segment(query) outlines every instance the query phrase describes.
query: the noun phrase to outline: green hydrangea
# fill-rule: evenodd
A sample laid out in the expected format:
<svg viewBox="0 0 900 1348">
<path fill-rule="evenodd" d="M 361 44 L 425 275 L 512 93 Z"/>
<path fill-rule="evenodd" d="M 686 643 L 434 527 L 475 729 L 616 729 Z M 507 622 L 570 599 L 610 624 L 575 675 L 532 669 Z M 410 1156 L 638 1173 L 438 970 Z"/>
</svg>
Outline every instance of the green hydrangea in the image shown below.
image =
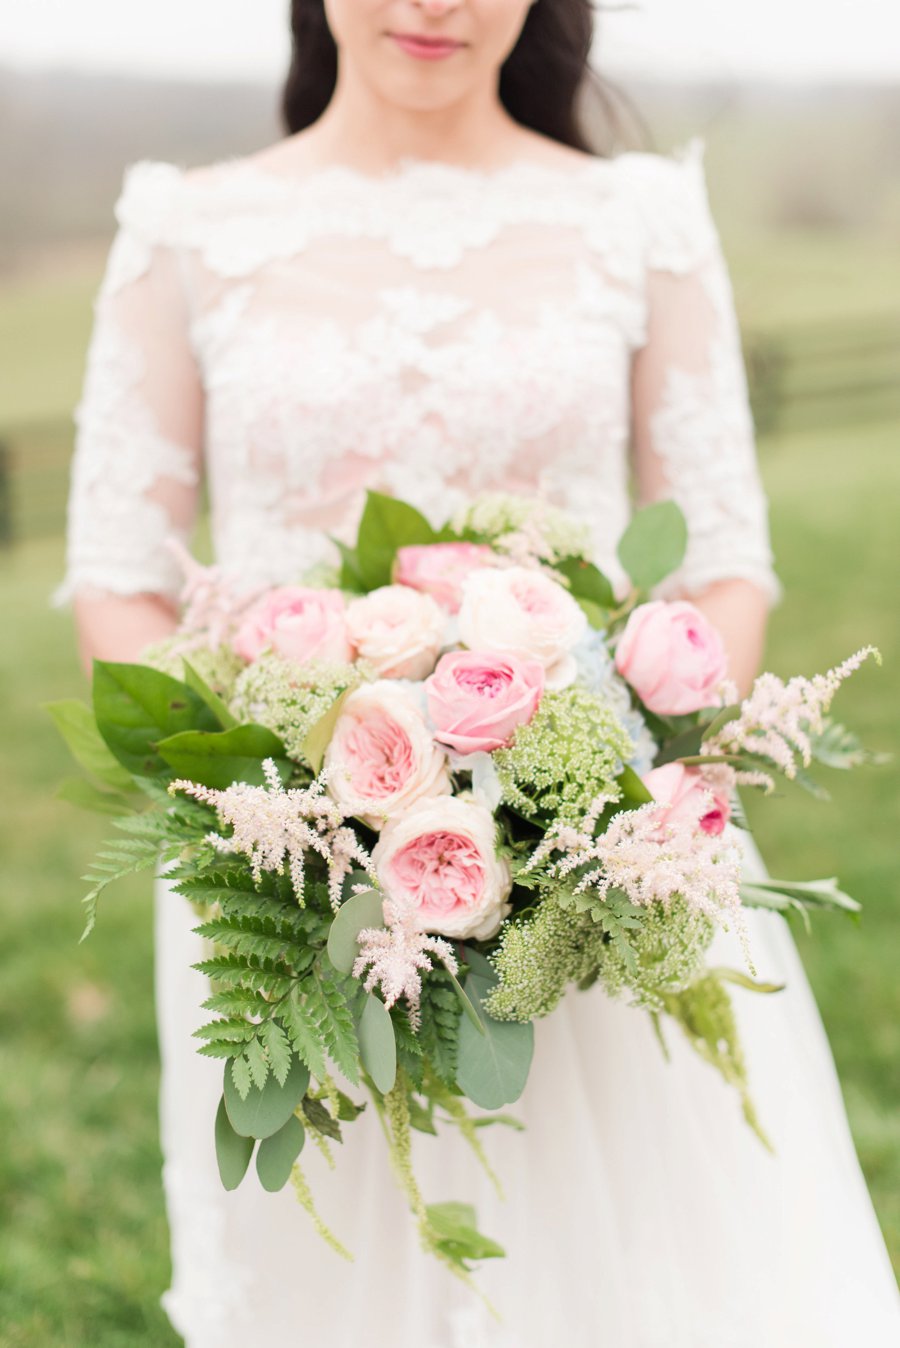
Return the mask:
<svg viewBox="0 0 900 1348">
<path fill-rule="evenodd" d="M 273 653 L 267 653 L 243 670 L 236 682 L 229 709 L 240 721 L 251 721 L 268 727 L 281 738 L 290 758 L 303 760 L 303 745 L 310 731 L 343 692 L 358 686 L 365 680 L 366 672 L 363 666 L 338 663 L 312 662 L 301 665 L 287 661 Z"/>
<path fill-rule="evenodd" d="M 548 561 L 553 562 L 569 556 L 589 558 L 593 549 L 589 527 L 562 510 L 535 498 L 498 493 L 486 493 L 460 510 L 452 520 L 451 526 L 457 533 L 472 531 L 504 551 L 504 539 L 510 535 L 519 535 L 523 529 L 534 529 L 546 544 Z"/>
<path fill-rule="evenodd" d="M 244 666 L 244 661 L 227 646 L 211 648 L 199 645 L 189 650 L 184 649 L 184 637 L 175 634 L 149 645 L 142 654 L 142 662 L 181 681 L 184 677 L 182 653 L 205 682 L 221 697 L 226 701 L 230 699 L 238 677 Z"/>
<path fill-rule="evenodd" d="M 555 819 L 575 825 L 579 825 L 600 793 L 616 793 L 615 781 L 634 752 L 633 742 L 614 707 L 602 697 L 575 684 L 563 690 L 546 692 L 532 721 L 517 730 L 512 746 L 494 751 L 493 758 L 506 804 L 528 818 Z"/>
</svg>

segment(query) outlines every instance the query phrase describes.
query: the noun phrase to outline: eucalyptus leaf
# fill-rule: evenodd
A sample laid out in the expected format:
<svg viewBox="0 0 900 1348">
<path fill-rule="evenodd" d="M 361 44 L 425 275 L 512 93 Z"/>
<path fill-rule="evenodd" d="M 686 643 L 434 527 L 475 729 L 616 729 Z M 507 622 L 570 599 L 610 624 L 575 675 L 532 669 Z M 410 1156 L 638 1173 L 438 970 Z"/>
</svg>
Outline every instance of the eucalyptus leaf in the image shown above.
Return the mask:
<svg viewBox="0 0 900 1348">
<path fill-rule="evenodd" d="M 131 773 L 140 777 L 171 777 L 170 765 L 157 750 L 160 742 L 180 733 L 217 729 L 216 720 L 204 702 L 185 684 L 166 674 L 143 665 L 95 661 L 93 677 L 93 709 L 99 731 L 115 758 Z"/>
<path fill-rule="evenodd" d="M 105 785 L 120 791 L 132 789 L 134 785 L 132 777 L 111 752 L 99 731 L 94 713 L 88 705 L 76 699 L 65 699 L 43 704 L 76 760 L 90 774 Z"/>
<path fill-rule="evenodd" d="M 389 1012 L 379 997 L 368 994 L 358 1026 L 360 1054 L 363 1065 L 377 1088 L 383 1094 L 387 1094 L 395 1084 L 397 1069 L 397 1048 L 393 1024 Z"/>
<path fill-rule="evenodd" d="M 368 928 L 381 928 L 385 925 L 383 915 L 383 895 L 377 891 L 370 889 L 353 896 L 343 902 L 332 922 L 327 941 L 327 954 L 334 968 L 344 975 L 351 974 L 354 963 L 359 953 L 358 941 L 359 933 Z"/>
<path fill-rule="evenodd" d="M 429 544 L 435 541 L 435 531 L 425 517 L 410 504 L 381 493 L 369 490 L 359 526 L 356 552 L 358 569 L 364 588 L 369 591 L 391 583 L 393 565 L 398 548 L 402 546 Z"/>
<path fill-rule="evenodd" d="M 465 991 L 462 985 L 452 971 L 447 968 L 447 973 L 461 1003 L 463 1011 L 480 1034 L 484 1034 L 485 1030 L 481 1020 L 471 1000 Z"/>
<path fill-rule="evenodd" d="M 271 1136 L 281 1128 L 300 1103 L 309 1085 L 310 1075 L 308 1068 L 296 1054 L 292 1054 L 291 1065 L 283 1085 L 279 1084 L 273 1073 L 269 1072 L 262 1087 L 251 1084 L 245 1098 L 241 1096 L 233 1078 L 231 1064 L 226 1064 L 224 1076 L 224 1100 L 230 1123 L 236 1132 L 242 1136 L 263 1139 Z"/>
<path fill-rule="evenodd" d="M 840 890 L 836 877 L 809 882 L 783 881 L 769 876 L 765 881 L 747 880 L 741 884 L 741 900 L 749 906 L 785 910 L 798 907 L 814 909 L 833 909 L 855 914 L 861 912 L 861 904 Z"/>
<path fill-rule="evenodd" d="M 220 696 L 202 677 L 186 657 L 181 657 L 185 675 L 185 682 L 204 702 L 218 722 L 222 729 L 230 729 L 236 727 L 239 723 Z"/>
<path fill-rule="evenodd" d="M 238 781 L 258 786 L 266 783 L 261 760 L 272 757 L 283 783 L 288 780 L 293 770 L 282 741 L 269 729 L 261 725 L 243 724 L 228 730 L 211 732 L 190 730 L 160 740 L 157 747 L 160 754 L 177 775 L 211 788 L 224 789 Z"/>
<path fill-rule="evenodd" d="M 302 1150 L 306 1134 L 302 1123 L 293 1113 L 278 1131 L 260 1142 L 256 1160 L 257 1173 L 263 1188 L 269 1192 L 276 1192 L 282 1189 L 289 1179 L 294 1163 Z"/>
<path fill-rule="evenodd" d="M 254 1138 L 238 1134 L 231 1125 L 223 1097 L 220 1101 L 215 1122 L 215 1143 L 217 1163 L 222 1184 L 227 1191 L 233 1191 L 239 1186 L 249 1166 L 255 1143 Z"/>
<path fill-rule="evenodd" d="M 519 1099 L 527 1080 L 534 1050 L 534 1026 L 530 1023 L 498 1021 L 488 1015 L 483 1003 L 498 981 L 496 974 L 490 979 L 471 971 L 466 977 L 465 988 L 482 1023 L 484 1034 L 476 1031 L 467 1017 L 460 1020 L 457 1077 L 457 1084 L 472 1102 L 485 1109 L 498 1109 Z"/>
<path fill-rule="evenodd" d="M 644 508 L 635 514 L 620 541 L 617 552 L 618 558 L 635 587 L 642 591 L 649 591 L 677 569 L 684 559 L 688 537 L 687 525 L 683 512 L 673 501 L 662 501 Z"/>
</svg>

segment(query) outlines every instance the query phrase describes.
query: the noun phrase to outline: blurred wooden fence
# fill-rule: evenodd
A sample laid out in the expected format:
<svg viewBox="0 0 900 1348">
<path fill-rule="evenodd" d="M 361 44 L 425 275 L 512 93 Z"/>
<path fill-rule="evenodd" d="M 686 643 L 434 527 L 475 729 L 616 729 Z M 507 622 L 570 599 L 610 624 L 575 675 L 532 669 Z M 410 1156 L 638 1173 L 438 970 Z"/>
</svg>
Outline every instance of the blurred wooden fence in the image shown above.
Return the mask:
<svg viewBox="0 0 900 1348">
<path fill-rule="evenodd" d="M 743 344 L 754 420 L 759 438 L 809 431 L 848 429 L 877 421 L 900 420 L 900 312 L 895 319 L 889 316 L 767 331 L 743 330 Z M 18 539 L 59 535 L 64 530 L 73 430 L 70 419 L 56 419 L 0 427 L 0 545 L 8 546 Z"/>
</svg>

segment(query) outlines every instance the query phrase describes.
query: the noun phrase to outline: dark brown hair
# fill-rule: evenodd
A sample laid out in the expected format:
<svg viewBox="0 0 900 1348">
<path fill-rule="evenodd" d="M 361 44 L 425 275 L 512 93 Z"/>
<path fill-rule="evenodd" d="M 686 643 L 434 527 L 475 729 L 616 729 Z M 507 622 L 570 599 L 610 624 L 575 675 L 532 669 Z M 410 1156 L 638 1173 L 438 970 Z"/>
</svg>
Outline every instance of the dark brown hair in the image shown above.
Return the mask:
<svg viewBox="0 0 900 1348">
<path fill-rule="evenodd" d="M 529 10 L 516 45 L 501 68 L 499 90 L 502 103 L 511 116 L 522 125 L 576 149 L 598 153 L 610 152 L 617 136 L 628 138 L 614 100 L 628 101 L 593 72 L 588 61 L 594 34 L 594 6 L 591 0 L 536 0 Z M 337 75 L 337 49 L 326 20 L 323 0 L 291 0 L 292 60 L 282 100 L 282 116 L 288 134 L 300 131 L 318 119 L 332 98 Z M 600 107 L 592 111 L 589 101 Z"/>
</svg>

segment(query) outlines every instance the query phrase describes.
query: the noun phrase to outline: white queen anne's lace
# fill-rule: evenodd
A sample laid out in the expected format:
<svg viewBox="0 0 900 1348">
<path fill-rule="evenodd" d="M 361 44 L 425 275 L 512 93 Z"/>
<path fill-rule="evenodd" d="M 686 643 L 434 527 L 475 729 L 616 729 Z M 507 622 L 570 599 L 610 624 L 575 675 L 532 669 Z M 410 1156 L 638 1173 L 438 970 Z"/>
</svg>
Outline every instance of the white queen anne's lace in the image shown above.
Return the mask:
<svg viewBox="0 0 900 1348">
<path fill-rule="evenodd" d="M 217 554 L 224 568 L 248 584 L 282 581 L 333 551 L 326 534 L 352 535 L 367 487 L 401 494 L 438 522 L 478 491 L 538 493 L 589 522 L 599 562 L 621 583 L 614 546 L 629 517 L 629 447 L 633 445 L 642 492 L 674 494 L 688 515 L 692 549 L 675 586 L 689 590 L 738 574 L 775 591 L 739 341 L 728 279 L 706 197 L 700 140 L 674 158 L 633 152 L 564 169 L 523 162 L 489 173 L 410 159 L 379 179 L 340 166 L 289 181 L 244 159 L 193 172 L 146 161 L 130 167 L 116 212 L 120 227 L 101 294 L 80 420 L 70 511 L 69 566 L 59 603 L 84 586 L 124 594 L 147 590 L 173 595 L 176 581 L 162 542 L 167 531 L 186 541 L 196 504 L 200 459 L 205 457 Z M 653 336 L 653 278 L 678 278 L 659 303 L 690 308 L 700 363 Z M 200 405 L 193 421 L 180 413 L 192 396 Z"/>
</svg>

